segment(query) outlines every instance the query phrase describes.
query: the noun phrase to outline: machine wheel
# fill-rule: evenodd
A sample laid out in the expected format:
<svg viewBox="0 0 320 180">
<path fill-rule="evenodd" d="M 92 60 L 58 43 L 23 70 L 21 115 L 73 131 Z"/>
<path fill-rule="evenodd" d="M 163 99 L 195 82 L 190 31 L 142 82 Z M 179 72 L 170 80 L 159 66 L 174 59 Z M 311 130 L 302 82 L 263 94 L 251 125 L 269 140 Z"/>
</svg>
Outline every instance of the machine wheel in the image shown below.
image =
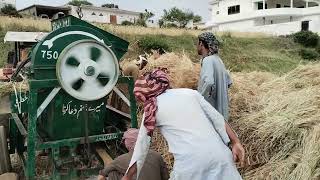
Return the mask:
<svg viewBox="0 0 320 180">
<path fill-rule="evenodd" d="M 66 48 L 63 51 L 59 57 L 56 67 L 57 71 L 57 77 L 63 89 L 69 94 L 75 98 L 80 100 L 87 101 L 91 101 L 100 99 L 104 97 L 111 92 L 113 88 L 116 84 L 118 79 L 119 73 L 119 66 L 118 61 L 112 50 L 107 46 L 101 43 L 91 40 L 81 40 L 75 42 L 71 44 Z"/>
<path fill-rule="evenodd" d="M 0 159 L 0 175 L 5 173 L 9 172 L 11 168 L 11 164 L 8 150 L 7 137 L 6 131 L 4 126 L 0 126 L 0 150 L 1 154 Z"/>
</svg>

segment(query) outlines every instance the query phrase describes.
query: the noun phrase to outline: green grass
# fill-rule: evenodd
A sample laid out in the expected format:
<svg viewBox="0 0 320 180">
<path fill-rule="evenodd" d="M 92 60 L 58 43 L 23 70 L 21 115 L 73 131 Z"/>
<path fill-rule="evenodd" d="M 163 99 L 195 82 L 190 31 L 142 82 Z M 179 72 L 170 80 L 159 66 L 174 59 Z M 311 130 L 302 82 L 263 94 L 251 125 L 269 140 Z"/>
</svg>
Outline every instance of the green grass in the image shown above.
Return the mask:
<svg viewBox="0 0 320 180">
<path fill-rule="evenodd" d="M 247 38 L 225 37 L 223 40 L 223 44 L 220 53 L 221 57 L 229 69 L 236 72 L 243 71 L 247 72 L 252 71 L 265 71 L 277 73 L 281 74 L 289 71 L 296 67 L 299 64 L 305 62 L 299 54 L 299 51 L 302 47 L 291 40 L 292 39 L 278 37 L 260 38 Z"/>
<path fill-rule="evenodd" d="M 225 64 L 231 71 L 236 72 L 245 71 L 243 72 L 258 71 L 266 71 L 281 74 L 289 71 L 295 68 L 298 64 L 307 62 L 299 55 L 299 53 L 302 47 L 300 44 L 294 43 L 292 39 L 281 37 L 271 37 L 243 38 L 228 36 L 221 36 L 222 43 L 220 51 L 220 55 Z M 196 47 L 197 41 L 197 37 L 190 34 L 185 34 L 178 36 L 171 36 L 160 34 L 139 35 L 121 34 L 117 34 L 131 43 L 128 53 L 127 53 L 124 58 L 137 58 L 138 55 L 144 52 L 142 48 L 139 47 L 139 40 L 145 38 L 149 38 L 153 41 L 160 41 L 166 43 L 171 51 L 180 53 L 184 52 L 195 62 L 199 62 L 200 58 L 197 54 Z M 13 24 L 4 29 L 0 29 L 0 67 L 2 67 L 7 58 L 8 51 L 13 49 L 13 43 L 3 43 L 3 39 L 6 31 L 10 30 L 21 31 L 40 31 L 33 27 L 22 27 L 17 24 Z"/>
<path fill-rule="evenodd" d="M 275 37 L 245 38 L 241 38 L 226 36 L 221 36 L 222 43 L 220 51 L 220 55 L 228 69 L 234 72 L 238 72 L 242 71 L 246 72 L 255 71 L 265 71 L 280 74 L 287 72 L 295 68 L 298 64 L 307 62 L 300 56 L 299 52 L 302 47 L 298 44 L 293 42 L 292 39 L 279 37 Z M 186 53 L 194 62 L 199 62 L 200 58 L 197 54 L 196 47 L 197 41 L 197 37 L 191 35 L 175 36 L 176 37 L 161 35 L 152 35 L 154 39 L 158 39 L 162 41 L 166 41 L 172 51 L 181 53 L 182 52 Z M 136 45 L 130 48 L 125 58 L 133 58 L 137 57 L 139 53 L 143 53 L 143 51 Z M 124 35 L 123 37 L 128 41 L 137 43 L 143 36 L 136 36 Z"/>
<path fill-rule="evenodd" d="M 165 42 L 169 47 L 168 51 L 179 52 L 183 52 L 187 54 L 192 60 L 197 61 L 199 57 L 198 56 L 196 50 L 196 46 L 197 38 L 194 36 L 187 34 L 180 36 L 169 36 L 160 34 L 158 35 L 144 35 L 146 36 L 138 35 L 118 34 L 121 37 L 130 42 L 131 46 L 128 52 L 124 58 L 134 58 L 138 56 L 140 54 L 146 52 L 143 50 L 144 49 L 139 47 L 139 41 L 143 39 L 148 38 L 152 39 L 154 41 L 158 41 L 162 43 Z M 151 53 L 149 52 L 147 51 L 147 53 Z"/>
<path fill-rule="evenodd" d="M 5 64 L 7 60 L 7 55 L 9 51 L 14 49 L 14 44 L 10 43 L 4 43 L 4 41 L 3 40 L 5 36 L 5 32 L 4 31 L 0 31 L 0 67 L 3 67 Z"/>
</svg>

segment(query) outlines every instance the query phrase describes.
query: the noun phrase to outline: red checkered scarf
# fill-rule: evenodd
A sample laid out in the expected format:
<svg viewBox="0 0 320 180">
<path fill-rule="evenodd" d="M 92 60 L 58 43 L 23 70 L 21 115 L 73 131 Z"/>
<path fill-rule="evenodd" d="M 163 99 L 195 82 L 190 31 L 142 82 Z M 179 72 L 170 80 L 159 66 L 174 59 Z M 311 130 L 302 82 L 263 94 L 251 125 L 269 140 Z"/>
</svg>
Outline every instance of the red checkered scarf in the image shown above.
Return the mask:
<svg viewBox="0 0 320 180">
<path fill-rule="evenodd" d="M 163 93 L 164 92 L 170 87 L 169 84 L 169 80 L 166 73 L 162 70 L 158 69 L 152 72 L 140 77 L 135 83 L 134 93 L 138 101 L 142 102 L 144 106 L 145 119 L 144 120 L 144 125 L 146 128 L 149 136 L 151 136 L 155 128 L 156 122 L 157 102 L 156 97 Z"/>
</svg>

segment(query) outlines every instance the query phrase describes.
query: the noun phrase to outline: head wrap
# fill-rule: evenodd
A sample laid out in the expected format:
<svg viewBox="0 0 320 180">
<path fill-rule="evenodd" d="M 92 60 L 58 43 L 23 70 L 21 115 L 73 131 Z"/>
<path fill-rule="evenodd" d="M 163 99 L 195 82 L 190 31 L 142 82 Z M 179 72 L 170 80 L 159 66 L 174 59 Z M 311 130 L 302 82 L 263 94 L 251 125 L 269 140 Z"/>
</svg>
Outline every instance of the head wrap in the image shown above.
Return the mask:
<svg viewBox="0 0 320 180">
<path fill-rule="evenodd" d="M 208 56 L 209 55 L 217 54 L 219 49 L 219 42 L 216 37 L 215 37 L 213 33 L 209 32 L 205 32 L 201 34 L 198 37 L 199 40 L 203 42 L 208 46 L 209 50 Z"/>
<path fill-rule="evenodd" d="M 124 143 L 126 147 L 129 151 L 133 151 L 136 143 L 139 131 L 140 130 L 133 128 L 128 129 L 124 134 L 123 137 Z"/>
<path fill-rule="evenodd" d="M 164 92 L 170 87 L 169 84 L 169 80 L 167 75 L 164 70 L 157 69 L 150 73 L 148 73 L 138 79 L 135 84 L 134 93 L 138 101 L 142 102 L 144 105 L 144 112 L 145 114 L 144 125 L 146 128 L 149 136 L 151 136 L 153 131 L 154 131 L 156 123 L 156 118 L 155 118 L 157 110 L 157 104 L 156 97 L 163 93 Z"/>
</svg>

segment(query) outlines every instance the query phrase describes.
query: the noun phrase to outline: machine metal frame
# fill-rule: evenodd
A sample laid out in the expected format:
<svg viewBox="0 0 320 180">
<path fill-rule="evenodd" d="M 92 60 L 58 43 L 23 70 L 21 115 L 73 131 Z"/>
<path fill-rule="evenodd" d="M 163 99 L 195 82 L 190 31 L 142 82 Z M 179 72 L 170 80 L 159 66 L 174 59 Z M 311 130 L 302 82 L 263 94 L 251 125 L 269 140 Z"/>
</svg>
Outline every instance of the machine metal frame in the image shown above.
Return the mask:
<svg viewBox="0 0 320 180">
<path fill-rule="evenodd" d="M 66 163 L 60 158 L 61 152 L 61 147 L 66 147 L 71 150 L 76 149 L 78 145 L 89 143 L 97 143 L 121 139 L 123 132 L 117 128 L 116 132 L 85 136 L 52 140 L 47 141 L 40 137 L 37 126 L 38 120 L 39 98 L 42 96 L 41 93 L 44 89 L 53 89 L 61 86 L 54 73 L 55 67 L 49 64 L 49 66 L 38 64 L 36 64 L 35 68 L 31 69 L 32 78 L 28 80 L 29 92 L 20 92 L 20 96 L 18 98 L 17 94 L 12 94 L 10 98 L 11 104 L 11 117 L 9 122 L 10 126 L 9 133 L 9 153 L 12 154 L 17 152 L 23 163 L 24 172 L 27 179 L 30 180 L 36 179 L 36 156 L 38 151 L 46 150 L 50 155 L 49 159 L 55 163 L 52 165 L 51 176 L 45 178 L 61 180 L 62 179 L 72 179 L 79 178 L 79 170 L 71 169 L 70 168 L 66 174 L 61 174 L 56 167 L 56 165 Z M 58 28 L 72 26 L 74 22 L 75 27 L 70 27 L 70 29 L 79 28 L 93 28 L 103 35 L 108 37 L 109 40 L 116 45 L 112 49 L 118 51 L 117 58 L 121 58 L 125 52 L 128 44 L 123 40 L 74 17 L 70 16 L 66 16 L 61 20 L 57 20 L 53 22 L 52 27 L 55 32 L 60 30 Z M 137 107 L 133 91 L 134 85 L 134 81 L 132 77 L 125 77 L 119 76 L 117 84 L 127 84 L 129 95 L 131 127 L 135 128 L 138 126 L 137 119 Z M 84 169 L 81 175 L 87 175 L 97 173 L 98 169 Z M 23 114 L 27 114 L 27 125 L 23 123 Z M 76 156 L 71 153 L 69 156 Z M 117 87 L 114 91 L 118 92 Z M 20 109 L 16 107 L 20 105 Z M 103 106 L 107 109 L 106 105 Z"/>
</svg>

